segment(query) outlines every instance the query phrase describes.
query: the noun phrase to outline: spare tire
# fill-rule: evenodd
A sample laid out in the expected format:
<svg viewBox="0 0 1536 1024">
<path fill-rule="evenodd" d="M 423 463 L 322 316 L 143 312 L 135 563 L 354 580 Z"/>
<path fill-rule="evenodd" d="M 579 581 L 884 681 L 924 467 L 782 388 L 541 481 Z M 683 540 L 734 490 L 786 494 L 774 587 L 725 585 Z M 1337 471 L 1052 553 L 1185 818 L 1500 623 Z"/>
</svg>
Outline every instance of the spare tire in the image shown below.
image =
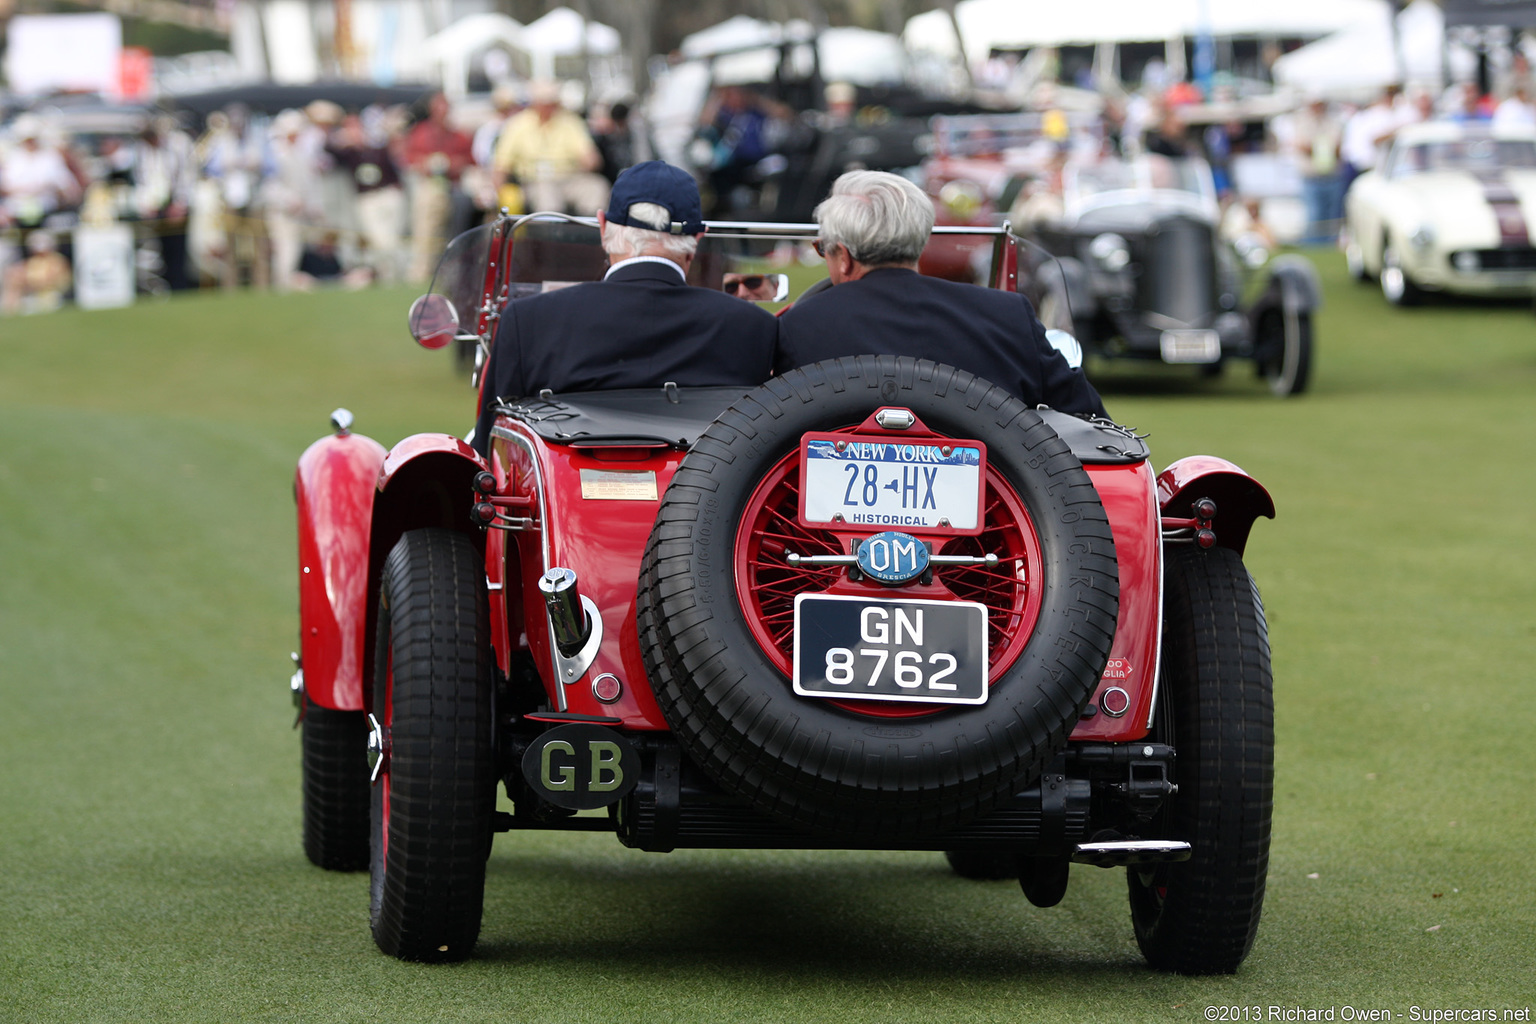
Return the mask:
<svg viewBox="0 0 1536 1024">
<path fill-rule="evenodd" d="M 1001 388 L 956 367 L 903 357 L 863 356 L 824 361 L 778 376 L 733 404 L 704 432 L 680 465 L 663 499 L 643 560 L 636 608 L 641 644 L 657 701 L 685 751 L 722 787 L 787 823 L 814 830 L 894 837 L 926 835 L 957 826 L 995 807 L 1031 783 L 1064 745 L 1106 664 L 1118 611 L 1118 573 L 1110 526 L 1091 480 L 1065 442 L 1031 409 Z M 786 554 L 845 551 L 833 534 L 797 525 L 800 438 L 804 432 L 851 429 L 884 405 L 906 407 L 934 432 L 987 444 L 983 534 L 946 540 L 935 553 L 1000 554 L 997 568 L 940 568 L 934 579 L 955 597 L 987 605 L 988 699 L 980 705 L 895 704 L 798 696 L 790 680 L 794 596 L 826 590 L 845 570 L 789 566 Z"/>
</svg>

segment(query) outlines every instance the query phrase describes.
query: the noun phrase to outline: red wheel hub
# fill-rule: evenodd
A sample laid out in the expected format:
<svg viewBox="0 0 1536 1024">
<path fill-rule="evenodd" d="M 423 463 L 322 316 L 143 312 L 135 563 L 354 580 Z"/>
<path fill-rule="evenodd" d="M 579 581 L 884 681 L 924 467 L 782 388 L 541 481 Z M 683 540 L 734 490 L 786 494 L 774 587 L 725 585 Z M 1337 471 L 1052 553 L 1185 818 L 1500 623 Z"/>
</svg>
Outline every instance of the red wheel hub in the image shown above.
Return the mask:
<svg viewBox="0 0 1536 1024">
<path fill-rule="evenodd" d="M 869 582 L 851 582 L 844 567 L 790 565 L 786 555 L 849 554 L 867 533 L 803 527 L 798 520 L 800 492 L 799 452 L 789 452 L 772 467 L 749 498 L 738 528 L 735 546 L 735 586 L 744 617 L 762 650 L 787 679 L 793 668 L 794 597 L 806 593 L 975 601 L 988 608 L 989 682 L 994 682 L 1010 668 L 1031 637 L 1040 609 L 1042 560 L 1039 542 L 1024 505 L 1009 483 L 989 464 L 984 491 L 983 529 L 979 536 L 936 538 L 935 554 L 999 555 L 996 568 L 976 566 L 936 568 L 932 583 L 892 588 Z M 940 710 L 933 705 L 834 699 L 833 704 L 871 717 L 896 718 L 932 714 Z"/>
</svg>

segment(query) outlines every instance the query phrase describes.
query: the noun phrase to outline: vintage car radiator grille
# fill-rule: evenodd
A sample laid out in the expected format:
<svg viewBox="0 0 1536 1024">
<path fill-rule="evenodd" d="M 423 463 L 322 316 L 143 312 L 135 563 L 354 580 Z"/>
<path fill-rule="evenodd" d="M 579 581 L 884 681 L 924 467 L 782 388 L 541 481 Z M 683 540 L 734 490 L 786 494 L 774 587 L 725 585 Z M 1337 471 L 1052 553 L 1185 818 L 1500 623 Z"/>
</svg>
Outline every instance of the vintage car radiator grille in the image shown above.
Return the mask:
<svg viewBox="0 0 1536 1024">
<path fill-rule="evenodd" d="M 1142 242 L 1146 247 L 1140 258 L 1142 269 L 1138 282 L 1139 304 L 1144 311 L 1160 314 L 1191 326 L 1206 326 L 1206 321 L 1215 311 L 1215 271 L 1212 230 L 1210 226 L 1196 219 L 1182 216 L 1161 220 Z"/>
<path fill-rule="evenodd" d="M 1527 246 L 1459 251 L 1451 254 L 1450 259 L 1453 267 L 1460 267 L 1465 260 L 1465 254 L 1469 254 L 1477 260 L 1476 269 L 1485 271 L 1504 270 L 1536 270 L 1536 247 Z"/>
</svg>

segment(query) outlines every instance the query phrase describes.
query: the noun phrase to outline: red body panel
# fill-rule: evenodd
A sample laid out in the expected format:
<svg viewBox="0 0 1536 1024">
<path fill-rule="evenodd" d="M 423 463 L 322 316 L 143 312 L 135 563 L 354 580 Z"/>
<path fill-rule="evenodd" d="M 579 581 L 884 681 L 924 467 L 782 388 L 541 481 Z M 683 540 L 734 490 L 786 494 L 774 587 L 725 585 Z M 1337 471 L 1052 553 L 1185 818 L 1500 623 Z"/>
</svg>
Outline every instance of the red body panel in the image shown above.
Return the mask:
<svg viewBox="0 0 1536 1024">
<path fill-rule="evenodd" d="M 567 711 L 620 717 L 625 728 L 660 731 L 668 728 L 649 688 L 634 619 L 640 563 L 663 494 L 684 453 L 574 447 L 547 443 L 521 423 L 502 418 L 497 428 L 518 438 L 496 437 L 492 443 L 500 494 L 520 503 L 504 508 L 507 515 L 534 517 L 542 527 L 509 534 L 517 541 L 502 554 L 488 548 L 488 577 L 493 586 L 504 577 L 508 602 L 523 594 L 536 595 L 538 580 L 547 567 L 560 566 L 575 570 L 581 592 L 603 612 L 603 639 L 596 658 L 581 679 L 564 686 Z M 1099 690 L 1118 685 L 1130 695 L 1129 709 L 1119 718 L 1100 713 L 1079 723 L 1073 739 L 1122 742 L 1144 737 L 1154 697 L 1161 618 L 1161 549 L 1154 477 L 1148 464 L 1087 466 L 1109 516 L 1120 566 L 1120 612 L 1110 661 Z M 498 642 L 498 661 L 507 669 L 510 643 L 531 653 L 556 709 L 561 706 L 553 676 L 548 616 L 540 604 L 531 601 L 511 614 Z M 654 473 L 655 498 L 604 499 L 583 497 L 581 471 Z M 593 695 L 590 682 L 602 673 L 612 673 L 623 682 L 623 697 L 606 705 Z"/>
<path fill-rule="evenodd" d="M 1172 464 L 1157 477 L 1157 494 L 1162 516 L 1185 518 L 1190 516 L 1192 504 L 1202 498 L 1209 498 L 1216 503 L 1217 513 L 1212 522 L 1217 544 L 1242 554 L 1253 522 L 1260 516 L 1273 519 L 1276 513 L 1273 500 L 1264 487 L 1238 466 L 1221 458 L 1201 455 L 1187 457 Z"/>
<path fill-rule="evenodd" d="M 1072 740 L 1127 741 L 1146 736 L 1156 688 L 1160 644 L 1162 575 L 1159 512 L 1155 499 L 1153 473 L 1148 462 L 1125 465 L 1086 465 L 1110 521 L 1118 563 L 1120 596 L 1116 630 L 1109 661 L 1091 703 L 1102 708 L 1104 690 L 1115 686 L 1129 693 L 1129 708 L 1118 718 L 1102 712 L 1081 721 L 1072 733 Z"/>
<path fill-rule="evenodd" d="M 295 480 L 299 542 L 301 652 L 306 695 L 317 705 L 338 710 L 357 710 L 363 708 L 363 674 L 369 562 L 369 541 L 375 488 L 386 454 L 381 444 L 355 433 L 327 436 L 311 445 L 299 460 Z"/>
<path fill-rule="evenodd" d="M 625 729 L 662 730 L 668 728 L 650 691 L 635 624 L 636 595 L 641 559 L 663 495 L 684 453 L 672 449 L 646 456 L 643 450 L 586 448 L 547 444 L 522 425 L 503 418 L 497 425 L 518 434 L 519 443 L 497 436 L 493 441 L 493 454 L 509 485 L 501 492 L 537 498 L 532 510 L 508 513 L 534 516 L 545 528 L 515 533 L 517 565 L 508 550 L 508 574 L 520 572 L 522 594 L 538 595 L 537 581 L 547 567 L 562 566 L 576 571 L 580 593 L 594 602 L 603 615 L 603 641 L 592 665 L 581 678 L 564 687 L 567 711 L 622 718 Z M 581 470 L 608 472 L 654 473 L 655 499 L 583 497 Z M 541 672 L 555 708 L 561 707 L 553 676 L 548 616 L 543 606 L 530 601 L 523 605 L 525 643 Z M 596 699 L 590 683 L 602 673 L 613 673 L 623 684 L 622 696 L 610 705 Z M 508 589 L 516 588 L 517 580 L 508 578 Z M 519 631 L 515 623 L 507 633 Z"/>
</svg>

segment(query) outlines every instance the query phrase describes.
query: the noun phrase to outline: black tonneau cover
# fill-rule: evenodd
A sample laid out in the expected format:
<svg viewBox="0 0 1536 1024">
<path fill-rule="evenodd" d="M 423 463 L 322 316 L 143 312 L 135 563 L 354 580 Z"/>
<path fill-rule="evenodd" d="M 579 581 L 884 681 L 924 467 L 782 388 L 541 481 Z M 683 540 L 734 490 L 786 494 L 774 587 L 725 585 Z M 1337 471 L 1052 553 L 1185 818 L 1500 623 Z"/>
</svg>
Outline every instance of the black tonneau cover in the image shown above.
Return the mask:
<svg viewBox="0 0 1536 1024">
<path fill-rule="evenodd" d="M 743 387 L 669 387 L 661 388 L 627 389 L 540 396 L 499 402 L 497 411 L 528 424 L 542 439 L 551 443 L 585 447 L 662 444 L 686 450 L 721 412 L 752 389 Z M 1129 430 L 1104 420 L 1090 420 L 1049 409 L 1039 409 L 1040 416 L 1066 441 L 1079 460 L 1086 464 L 1120 464 L 1143 461 L 1150 455 L 1145 443 Z"/>
</svg>

